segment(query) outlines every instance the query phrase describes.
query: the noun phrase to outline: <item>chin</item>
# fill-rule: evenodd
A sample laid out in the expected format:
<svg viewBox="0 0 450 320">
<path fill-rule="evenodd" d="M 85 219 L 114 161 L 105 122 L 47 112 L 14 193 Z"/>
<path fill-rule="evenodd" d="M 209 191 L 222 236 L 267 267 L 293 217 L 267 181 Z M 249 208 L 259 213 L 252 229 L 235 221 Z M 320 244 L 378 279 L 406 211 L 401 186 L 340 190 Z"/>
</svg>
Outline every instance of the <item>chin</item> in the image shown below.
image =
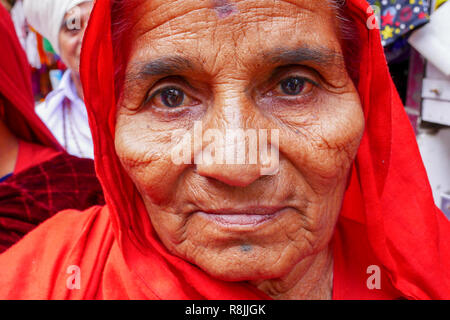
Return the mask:
<svg viewBox="0 0 450 320">
<path fill-rule="evenodd" d="M 271 255 L 267 253 L 267 256 L 261 256 L 258 258 L 233 257 L 220 258 L 206 257 L 197 262 L 194 262 L 197 266 L 210 275 L 215 278 L 225 281 L 233 282 L 265 280 L 268 279 L 278 278 L 288 273 L 295 264 L 295 261 L 283 261 L 289 259 L 270 259 L 266 257 Z"/>
<path fill-rule="evenodd" d="M 245 269 L 240 267 L 223 270 L 219 269 L 205 270 L 208 274 L 217 279 L 230 282 L 256 281 L 260 281 L 265 280 L 279 278 L 288 273 L 288 269 L 284 272 L 277 272 L 273 269 L 263 268 L 265 267 L 257 268 L 252 268 L 251 271 Z"/>
</svg>

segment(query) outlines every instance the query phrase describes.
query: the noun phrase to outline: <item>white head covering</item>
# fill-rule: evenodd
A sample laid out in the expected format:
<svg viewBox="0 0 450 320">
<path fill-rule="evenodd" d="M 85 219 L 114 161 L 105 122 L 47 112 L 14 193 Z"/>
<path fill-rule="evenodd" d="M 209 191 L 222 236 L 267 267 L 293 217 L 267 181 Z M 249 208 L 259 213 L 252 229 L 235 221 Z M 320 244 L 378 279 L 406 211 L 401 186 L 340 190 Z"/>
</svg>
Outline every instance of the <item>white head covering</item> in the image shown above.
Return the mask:
<svg viewBox="0 0 450 320">
<path fill-rule="evenodd" d="M 52 45 L 56 53 L 60 55 L 59 44 L 59 32 L 64 19 L 65 14 L 71 9 L 83 2 L 88 2 L 93 0 L 23 0 L 24 13 L 28 23 L 38 32 L 44 37 L 48 39 Z"/>
</svg>

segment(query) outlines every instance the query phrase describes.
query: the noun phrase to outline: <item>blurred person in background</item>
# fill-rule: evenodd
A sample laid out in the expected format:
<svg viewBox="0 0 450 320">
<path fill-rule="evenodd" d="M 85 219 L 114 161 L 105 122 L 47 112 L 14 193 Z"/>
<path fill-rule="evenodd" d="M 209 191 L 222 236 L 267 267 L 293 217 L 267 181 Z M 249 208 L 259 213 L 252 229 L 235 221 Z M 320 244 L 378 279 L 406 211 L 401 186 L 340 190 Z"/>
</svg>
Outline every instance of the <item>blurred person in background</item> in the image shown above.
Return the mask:
<svg viewBox="0 0 450 320">
<path fill-rule="evenodd" d="M 83 158 L 93 158 L 93 147 L 86 109 L 83 100 L 83 92 L 80 79 L 79 69 L 81 46 L 84 33 L 92 8 L 92 0 L 24 0 L 23 6 L 27 22 L 50 42 L 54 50 L 67 67 L 57 88 L 48 95 L 44 101 L 36 107 L 36 112 L 56 138 L 69 154 Z"/>
<path fill-rule="evenodd" d="M 31 86 L 31 71 L 24 52 L 18 40 L 11 20 L 6 10 L 0 6 L 0 42 L 4 48 L 0 51 L 0 252 L 5 251 L 38 225 L 59 211 L 70 208 L 85 209 L 95 205 L 104 203 L 101 187 L 95 175 L 94 164 L 91 159 L 80 159 L 66 153 L 34 111 L 34 102 Z"/>
</svg>

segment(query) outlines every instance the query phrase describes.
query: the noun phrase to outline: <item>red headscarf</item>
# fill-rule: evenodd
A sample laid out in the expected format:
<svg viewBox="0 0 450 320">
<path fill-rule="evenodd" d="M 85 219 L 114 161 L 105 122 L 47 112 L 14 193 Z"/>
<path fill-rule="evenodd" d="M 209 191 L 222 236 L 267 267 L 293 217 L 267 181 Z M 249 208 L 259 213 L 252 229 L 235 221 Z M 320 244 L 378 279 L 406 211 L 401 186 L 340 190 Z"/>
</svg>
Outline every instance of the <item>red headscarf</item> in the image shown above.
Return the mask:
<svg viewBox="0 0 450 320">
<path fill-rule="evenodd" d="M 3 6 L 0 6 L 0 43 L 8 47 L 8 50 L 0 50 L 0 103 L 4 103 L 4 110 L 5 114 L 2 119 L 12 132 L 19 138 L 28 142 L 35 143 L 53 148 L 58 150 L 62 150 L 59 144 L 45 125 L 36 114 L 34 110 L 34 98 L 32 93 L 31 76 L 31 68 L 17 37 L 14 27 L 9 14 Z"/>
<path fill-rule="evenodd" d="M 95 146 L 96 168 L 106 195 L 107 207 L 94 208 L 80 215 L 74 212 L 56 216 L 0 258 L 0 298 L 36 298 L 173 299 L 255 299 L 268 297 L 248 284 L 224 282 L 212 278 L 200 269 L 169 253 L 159 240 L 151 225 L 140 195 L 121 165 L 115 152 L 114 141 L 116 101 L 114 91 L 114 63 L 111 35 L 111 0 L 97 0 L 84 41 L 81 73 Z M 355 22 L 359 32 L 361 53 L 360 78 L 357 87 L 362 101 L 366 122 L 366 128 L 356 160 L 333 241 L 334 251 L 334 299 L 392 299 L 399 298 L 430 299 L 449 298 L 450 242 L 450 224 L 434 204 L 426 173 L 417 147 L 414 134 L 389 75 L 378 30 L 369 30 L 366 25 L 368 3 L 362 0 L 349 0 L 346 9 Z M 381 289 L 368 289 L 367 280 L 371 274 L 366 271 L 375 264 L 381 273 Z M 81 278 L 80 289 L 70 290 L 67 285 L 71 265 L 78 266 Z M 28 260 L 36 261 L 31 270 Z"/>
</svg>

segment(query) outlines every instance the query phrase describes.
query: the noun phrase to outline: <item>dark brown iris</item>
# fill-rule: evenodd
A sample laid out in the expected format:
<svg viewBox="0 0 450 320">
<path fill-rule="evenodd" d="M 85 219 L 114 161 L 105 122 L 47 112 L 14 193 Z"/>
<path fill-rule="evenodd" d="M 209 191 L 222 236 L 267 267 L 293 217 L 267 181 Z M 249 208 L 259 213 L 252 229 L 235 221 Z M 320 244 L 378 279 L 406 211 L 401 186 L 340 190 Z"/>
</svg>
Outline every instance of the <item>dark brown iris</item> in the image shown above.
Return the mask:
<svg viewBox="0 0 450 320">
<path fill-rule="evenodd" d="M 296 95 L 300 94 L 303 90 L 305 85 L 305 80 L 301 78 L 296 77 L 294 78 L 289 78 L 285 80 L 284 80 L 280 83 L 282 91 L 286 94 L 289 95 Z"/>
<path fill-rule="evenodd" d="M 161 93 L 161 100 L 163 104 L 170 108 L 172 108 L 179 107 L 184 101 L 185 95 L 184 97 L 184 92 L 176 88 L 167 88 L 169 89 L 164 89 Z"/>
</svg>

